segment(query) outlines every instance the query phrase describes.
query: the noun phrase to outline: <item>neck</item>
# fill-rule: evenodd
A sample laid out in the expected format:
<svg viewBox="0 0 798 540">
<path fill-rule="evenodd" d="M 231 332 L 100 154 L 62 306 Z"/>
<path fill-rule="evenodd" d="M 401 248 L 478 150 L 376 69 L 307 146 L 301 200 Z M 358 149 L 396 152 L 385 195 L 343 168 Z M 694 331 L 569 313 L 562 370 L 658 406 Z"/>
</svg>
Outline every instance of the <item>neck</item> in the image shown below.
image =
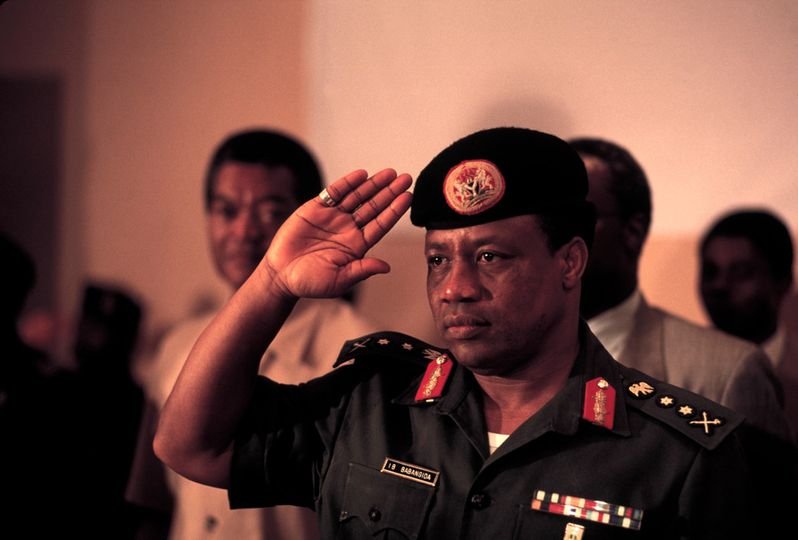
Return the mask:
<svg viewBox="0 0 798 540">
<path fill-rule="evenodd" d="M 565 385 L 578 351 L 578 340 L 575 335 L 570 343 L 545 356 L 532 359 L 527 363 L 525 368 L 509 376 L 474 375 L 482 390 L 484 398 L 484 412 L 488 430 L 492 432 L 507 434 L 511 433 L 548 403 Z"/>
</svg>

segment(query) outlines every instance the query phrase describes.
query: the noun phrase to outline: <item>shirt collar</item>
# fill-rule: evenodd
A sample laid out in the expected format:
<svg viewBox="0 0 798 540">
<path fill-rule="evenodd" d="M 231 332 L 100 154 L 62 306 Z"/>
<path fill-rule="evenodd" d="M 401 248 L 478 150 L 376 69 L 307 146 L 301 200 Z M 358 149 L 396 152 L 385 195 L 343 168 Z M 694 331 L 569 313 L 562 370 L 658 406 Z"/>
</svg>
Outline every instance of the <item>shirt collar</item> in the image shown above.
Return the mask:
<svg viewBox="0 0 798 540">
<path fill-rule="evenodd" d="M 620 358 L 626 345 L 633 326 L 635 316 L 642 301 L 642 296 L 638 288 L 629 297 L 614 307 L 590 319 L 587 323 L 590 329 L 604 346 L 614 359 Z"/>
<path fill-rule="evenodd" d="M 576 360 L 564 387 L 536 414 L 525 422 L 517 431 L 522 433 L 523 439 L 535 438 L 546 431 L 553 431 L 567 435 L 576 433 L 581 422 L 586 383 L 598 377 L 604 378 L 615 391 L 615 408 L 613 432 L 619 435 L 626 435 L 630 434 L 626 410 L 622 377 L 617 363 L 608 353 L 584 321 L 580 321 L 579 339 L 580 347 Z M 404 405 L 434 406 L 439 414 L 467 417 L 477 416 L 482 418 L 478 384 L 470 372 L 455 362 L 452 372 L 443 396 L 434 403 L 416 402 L 414 396 L 422 377 L 417 378 L 394 402 Z"/>
</svg>

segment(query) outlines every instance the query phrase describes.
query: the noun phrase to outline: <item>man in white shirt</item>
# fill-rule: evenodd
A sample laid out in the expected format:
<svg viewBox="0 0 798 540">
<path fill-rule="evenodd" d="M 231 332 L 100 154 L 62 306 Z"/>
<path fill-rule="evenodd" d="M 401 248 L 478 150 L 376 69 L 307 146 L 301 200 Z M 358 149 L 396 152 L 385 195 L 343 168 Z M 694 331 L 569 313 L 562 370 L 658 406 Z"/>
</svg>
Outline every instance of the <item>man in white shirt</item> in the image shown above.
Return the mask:
<svg viewBox="0 0 798 540">
<path fill-rule="evenodd" d="M 594 242 L 583 283 L 580 311 L 592 330 L 612 355 L 620 362 L 707 397 L 743 414 L 751 425 L 780 437 L 787 437 L 788 430 L 779 399 L 780 389 L 763 352 L 753 345 L 714 330 L 703 328 L 648 304 L 638 287 L 638 264 L 650 226 L 652 209 L 650 188 L 643 169 L 627 150 L 614 143 L 602 139 L 582 138 L 569 141 L 585 162 L 589 181 L 588 199 L 597 207 L 597 222 Z"/>
<path fill-rule="evenodd" d="M 251 130 L 233 134 L 221 143 L 211 159 L 205 181 L 205 202 L 207 231 L 212 257 L 219 275 L 234 292 L 247 279 L 259 263 L 283 221 L 306 200 L 315 196 L 322 187 L 321 175 L 314 158 L 306 148 L 293 138 L 275 131 Z M 216 313 L 209 313 L 192 318 L 176 326 L 163 340 L 145 382 L 145 390 L 151 406 L 142 425 L 137 453 L 127 491 L 127 499 L 143 508 L 168 508 L 170 499 L 173 504 L 169 534 L 170 540 L 226 539 L 311 540 L 319 537 L 315 513 L 309 509 L 291 506 L 231 511 L 225 491 L 190 481 L 168 470 L 151 452 L 157 414 L 163 406 L 194 343 Z M 338 350 L 329 343 L 338 343 L 342 337 L 373 332 L 375 328 L 356 313 L 350 304 L 340 299 L 308 299 L 300 302 L 262 357 L 259 373 L 282 383 L 298 384 L 323 374 L 332 368 Z"/>
</svg>

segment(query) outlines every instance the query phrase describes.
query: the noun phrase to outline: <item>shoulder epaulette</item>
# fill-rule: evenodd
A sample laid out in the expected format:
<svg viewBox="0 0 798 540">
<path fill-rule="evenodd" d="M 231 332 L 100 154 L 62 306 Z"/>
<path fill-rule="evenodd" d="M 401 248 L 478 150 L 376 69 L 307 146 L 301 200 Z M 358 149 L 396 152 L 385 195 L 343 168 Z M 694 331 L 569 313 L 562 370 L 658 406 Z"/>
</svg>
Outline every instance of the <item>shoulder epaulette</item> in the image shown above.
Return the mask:
<svg viewBox="0 0 798 540">
<path fill-rule="evenodd" d="M 386 357 L 411 363 L 424 367 L 448 351 L 442 348 L 431 345 L 406 334 L 395 332 L 378 332 L 350 340 L 345 342 L 333 367 L 338 367 L 344 364 L 355 363 L 362 359 L 381 357 Z"/>
<path fill-rule="evenodd" d="M 624 392 L 628 404 L 685 435 L 702 446 L 711 450 L 716 447 L 743 422 L 744 416 L 704 397 L 679 387 L 660 381 L 634 369 L 620 365 Z"/>
</svg>

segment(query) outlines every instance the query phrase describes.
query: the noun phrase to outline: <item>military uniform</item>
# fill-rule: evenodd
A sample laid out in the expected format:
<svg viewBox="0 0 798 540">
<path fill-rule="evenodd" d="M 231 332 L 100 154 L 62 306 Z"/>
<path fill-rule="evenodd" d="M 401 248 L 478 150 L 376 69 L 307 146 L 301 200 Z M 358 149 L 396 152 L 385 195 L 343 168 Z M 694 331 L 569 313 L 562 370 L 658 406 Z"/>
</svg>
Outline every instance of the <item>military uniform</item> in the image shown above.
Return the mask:
<svg viewBox="0 0 798 540">
<path fill-rule="evenodd" d="M 480 390 L 472 375 L 445 351 L 397 333 L 380 333 L 346 343 L 333 373 L 300 386 L 286 386 L 264 379 L 236 441 L 229 494 L 232 507 L 286 504 L 316 506 L 324 538 L 542 538 L 737 538 L 746 525 L 746 469 L 735 428 L 743 421 L 739 415 L 697 395 L 653 379 L 615 362 L 583 323 L 580 332 L 580 352 L 565 386 L 547 405 L 518 428 L 493 454 L 489 454 Z"/>
</svg>

